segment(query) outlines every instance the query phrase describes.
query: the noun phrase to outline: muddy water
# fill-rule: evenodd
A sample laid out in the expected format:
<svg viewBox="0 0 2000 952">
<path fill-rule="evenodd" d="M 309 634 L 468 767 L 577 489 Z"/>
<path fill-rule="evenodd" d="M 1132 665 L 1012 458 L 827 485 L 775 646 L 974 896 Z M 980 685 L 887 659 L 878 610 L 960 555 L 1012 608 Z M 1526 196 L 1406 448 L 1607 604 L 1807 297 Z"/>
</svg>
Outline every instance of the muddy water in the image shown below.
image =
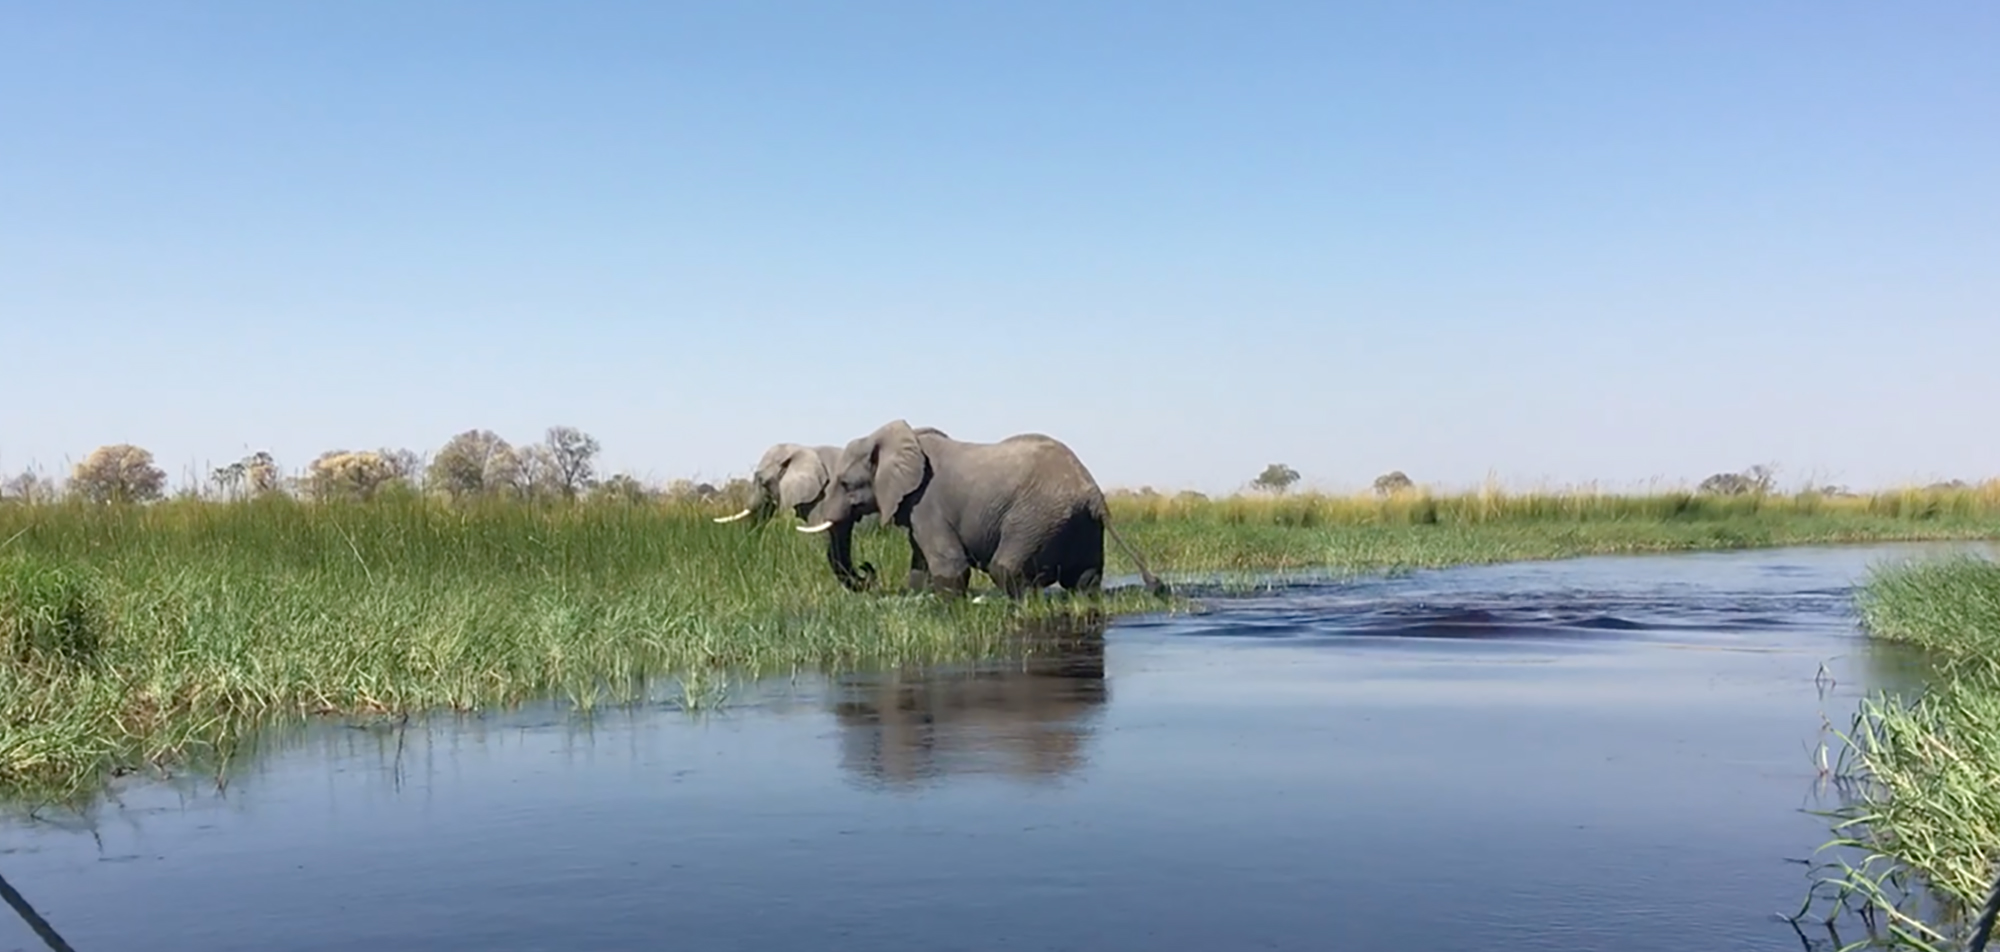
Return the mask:
<svg viewBox="0 0 2000 952">
<path fill-rule="evenodd" d="M 212 781 L 130 786 L 92 815 L 0 827 L 0 870 L 78 950 L 459 949 L 1384 949 L 1799 949 L 1800 937 L 1776 915 L 1797 909 L 1826 822 L 1802 811 L 1833 805 L 1813 766 L 1824 718 L 1843 729 L 1857 694 L 1900 677 L 1894 659 L 1866 648 L 1854 630 L 1848 588 L 1873 564 L 1926 551 L 1908 546 L 1597 559 L 1442 571 L 1360 582 L 1291 581 L 1248 596 L 1211 597 L 1206 615 L 1122 620 L 1034 663 L 780 680 L 734 687 L 723 710 L 691 716 L 673 698 L 585 723 L 551 706 L 383 732 L 326 726 L 274 739 L 218 793 Z M 0 950 L 43 947 L 22 922 L 0 909 Z"/>
</svg>

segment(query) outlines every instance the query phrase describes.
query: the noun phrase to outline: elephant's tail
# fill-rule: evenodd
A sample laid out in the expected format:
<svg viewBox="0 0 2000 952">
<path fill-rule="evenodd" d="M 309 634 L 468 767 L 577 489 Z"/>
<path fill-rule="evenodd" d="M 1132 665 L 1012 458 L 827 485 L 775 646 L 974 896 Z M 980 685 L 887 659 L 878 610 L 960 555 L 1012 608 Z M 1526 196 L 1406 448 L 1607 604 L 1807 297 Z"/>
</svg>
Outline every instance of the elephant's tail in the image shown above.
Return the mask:
<svg viewBox="0 0 2000 952">
<path fill-rule="evenodd" d="M 1101 513 L 1100 517 L 1105 530 L 1125 554 L 1137 566 L 1143 582 L 1150 593 L 1158 598 L 1165 599 L 1170 593 L 1169 587 L 1150 572 L 1141 558 L 1117 532 L 1109 517 L 1108 506 L 1100 501 Z"/>
</svg>

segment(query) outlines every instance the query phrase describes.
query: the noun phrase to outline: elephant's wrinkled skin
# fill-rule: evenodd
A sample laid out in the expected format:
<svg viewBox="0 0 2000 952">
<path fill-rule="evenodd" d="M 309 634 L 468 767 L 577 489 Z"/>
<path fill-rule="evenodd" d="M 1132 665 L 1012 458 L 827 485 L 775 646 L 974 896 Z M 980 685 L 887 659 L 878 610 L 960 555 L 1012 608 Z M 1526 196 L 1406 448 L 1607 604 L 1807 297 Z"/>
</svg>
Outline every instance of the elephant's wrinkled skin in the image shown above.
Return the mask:
<svg viewBox="0 0 2000 952">
<path fill-rule="evenodd" d="M 828 556 L 838 566 L 851 560 L 848 537 L 854 522 L 870 512 L 908 531 L 913 548 L 908 588 L 953 597 L 964 595 L 971 568 L 981 569 L 1012 599 L 1057 583 L 1070 592 L 1096 593 L 1101 590 L 1106 532 L 1136 564 L 1149 591 L 1162 597 L 1168 591 L 1110 525 L 1104 494 L 1083 464 L 1065 444 L 1044 434 L 1019 434 L 994 443 L 961 442 L 933 429 L 914 429 L 899 418 L 846 445 L 833 468 L 833 482 L 804 532 L 835 532 Z"/>
</svg>

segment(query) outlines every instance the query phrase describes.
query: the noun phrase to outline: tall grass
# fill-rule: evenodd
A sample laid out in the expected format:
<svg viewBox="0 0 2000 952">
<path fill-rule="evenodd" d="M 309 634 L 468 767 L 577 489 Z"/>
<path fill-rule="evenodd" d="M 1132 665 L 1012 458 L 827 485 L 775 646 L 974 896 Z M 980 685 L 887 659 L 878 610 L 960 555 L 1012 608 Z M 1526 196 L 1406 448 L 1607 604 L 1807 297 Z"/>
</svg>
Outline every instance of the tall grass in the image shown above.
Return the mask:
<svg viewBox="0 0 2000 952">
<path fill-rule="evenodd" d="M 1985 901 L 2000 865 L 2000 564 L 1967 555 L 1878 571 L 1857 599 L 1865 628 L 1875 639 L 1919 648 L 1932 668 L 1926 689 L 1913 699 L 1882 693 L 1864 700 L 1848 735 L 1839 771 L 1851 796 L 1833 815 L 1837 819 L 1835 844 L 1861 854 L 1860 864 L 1838 864 L 1819 891 L 1877 923 L 1883 944 L 1929 949 L 1959 949 L 1971 914 Z"/>
<path fill-rule="evenodd" d="M 1786 545 L 1994 538 L 2000 531 L 2000 480 L 1976 487 L 1896 490 L 1863 495 L 1829 495 L 1816 492 L 1727 496 L 1677 492 L 1643 495 L 1572 492 L 1513 494 L 1490 490 L 1443 496 L 1416 490 L 1387 497 L 1310 494 L 1209 498 L 1116 492 L 1110 499 L 1113 521 L 1147 556 L 1171 567 L 1249 570 L 1328 566 L 1362 569 L 1421 567 L 1597 554 L 1705 550 Z"/>
<path fill-rule="evenodd" d="M 553 693 L 585 706 L 632 697 L 650 680 L 726 669 L 747 673 L 985 657 L 1026 649 L 1011 636 L 1022 615 L 1070 610 L 853 595 L 832 581 L 819 539 L 801 537 L 786 525 L 713 525 L 701 503 L 454 504 L 397 493 L 365 504 L 308 504 L 280 496 L 230 504 L 189 500 L 146 505 L 0 505 L 0 788 L 74 792 L 112 771 L 226 754 L 235 738 L 270 718 L 487 706 Z M 1401 497 L 1379 500 L 1312 496 L 1194 500 L 1123 495 L 1113 501 L 1114 522 L 1155 569 L 1169 574 L 1314 566 L 1360 569 L 1429 566 L 1601 553 L 1893 539 L 2000 537 L 2000 493 L 1981 491 L 1836 500 L 1799 497 Z M 909 555 L 898 533 L 859 531 L 855 557 L 875 563 L 884 582 L 900 583 Z M 1106 601 L 1112 613 L 1159 610 L 1159 603 L 1133 592 Z M 1110 572 L 1134 570 L 1112 547 Z"/>
<path fill-rule="evenodd" d="M 2000 563 L 1971 554 L 1898 567 L 1875 575 L 1856 599 L 1864 625 L 1874 638 L 1916 646 L 1928 653 L 1948 674 L 1978 679 L 2000 677 Z"/>
<path fill-rule="evenodd" d="M 2000 478 L 1977 486 L 1909 487 L 1864 494 L 1814 492 L 1723 495 L 1677 491 L 1648 494 L 1619 494 L 1582 490 L 1512 494 L 1493 487 L 1446 496 L 1415 489 L 1388 496 L 1308 493 L 1210 498 L 1194 494 L 1117 491 L 1109 496 L 1115 518 L 1123 523 L 1156 522 L 1303 527 L 1385 525 L 1472 525 L 1556 522 L 1700 522 L 1726 520 L 1824 518 L 1843 520 L 1936 523 L 1991 519 L 2000 514 Z"/>
<path fill-rule="evenodd" d="M 650 678 L 720 668 L 755 672 L 981 655 L 1007 650 L 1010 612 L 999 606 L 854 596 L 832 582 L 818 542 L 775 523 L 760 530 L 712 524 L 697 514 L 630 506 L 538 507 L 504 504 L 452 508 L 419 500 L 321 506 L 276 499 L 242 504 L 171 504 L 142 507 L 27 507 L 0 511 L 0 538 L 15 537 L 0 557 L 0 633 L 11 657 L 0 665 L 0 785 L 78 786 L 102 770 L 217 749 L 263 717 L 477 707 L 555 691 L 582 705 L 631 696 Z M 856 553 L 896 577 L 906 564 L 907 545 L 883 532 L 859 533 Z"/>
</svg>

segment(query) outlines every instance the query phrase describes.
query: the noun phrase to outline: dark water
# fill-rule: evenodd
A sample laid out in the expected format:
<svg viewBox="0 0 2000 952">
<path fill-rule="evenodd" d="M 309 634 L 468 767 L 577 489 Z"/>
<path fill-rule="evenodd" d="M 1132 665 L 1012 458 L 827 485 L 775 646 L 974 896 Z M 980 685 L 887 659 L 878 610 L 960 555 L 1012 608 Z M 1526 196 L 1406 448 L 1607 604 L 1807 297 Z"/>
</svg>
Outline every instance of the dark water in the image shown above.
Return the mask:
<svg viewBox="0 0 2000 952">
<path fill-rule="evenodd" d="M 1829 837 L 1825 820 L 1801 812 L 1835 803 L 1814 772 L 1823 715 L 1844 730 L 1855 696 L 1897 673 L 1854 632 L 1848 589 L 1872 564 L 1925 551 L 1916 546 L 1600 559 L 1454 570 L 1354 583 L 1291 583 L 1251 597 L 1212 598 L 1204 616 L 1124 620 L 1044 661 L 916 674 L 787 679 L 735 687 L 726 709 L 690 716 L 670 700 L 584 722 L 552 707 L 412 727 L 403 735 L 320 726 L 276 742 L 218 793 L 212 782 L 131 785 L 91 816 L 0 827 L 0 869 L 79 950 L 458 949 L 1387 949 L 1799 949 L 1801 939 L 1777 914 L 1795 912 L 1810 880 L 1801 860 Z M 28 928 L 0 909 L 0 949 L 42 948 Z"/>
</svg>

